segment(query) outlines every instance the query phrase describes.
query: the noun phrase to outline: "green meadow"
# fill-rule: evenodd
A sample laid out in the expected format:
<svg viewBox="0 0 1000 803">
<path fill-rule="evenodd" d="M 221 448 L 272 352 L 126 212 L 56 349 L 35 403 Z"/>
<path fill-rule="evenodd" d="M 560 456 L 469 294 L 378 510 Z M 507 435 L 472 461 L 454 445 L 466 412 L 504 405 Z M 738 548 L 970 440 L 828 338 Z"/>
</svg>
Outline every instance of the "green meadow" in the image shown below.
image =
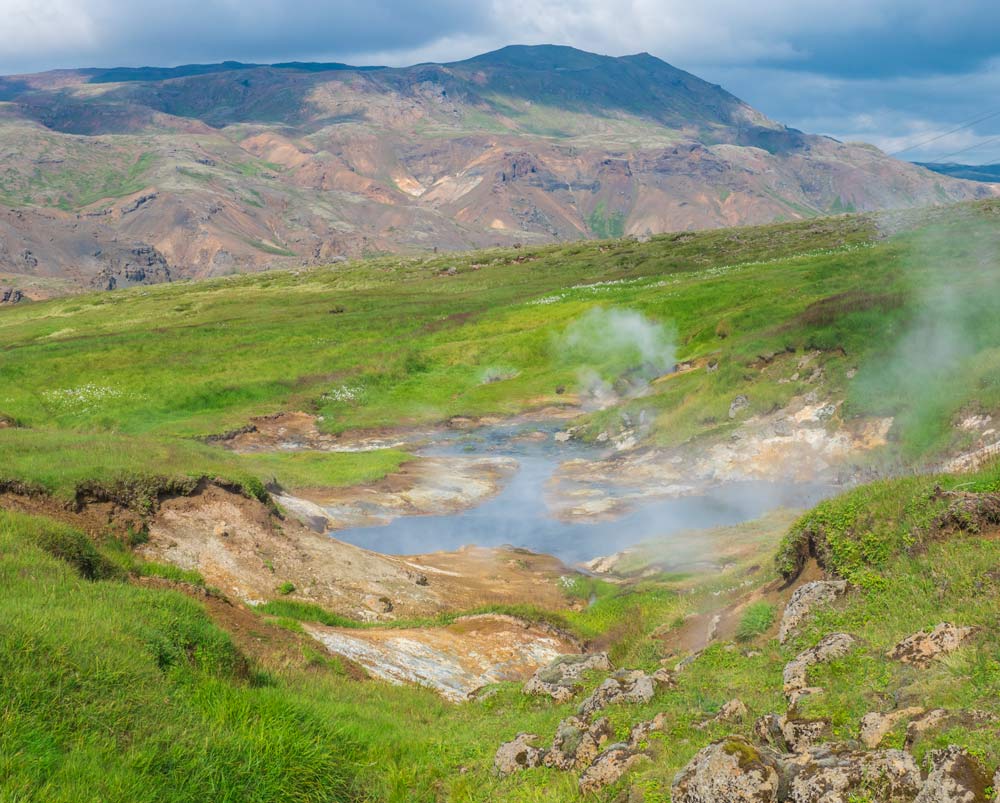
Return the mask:
<svg viewBox="0 0 1000 803">
<path fill-rule="evenodd" d="M 271 412 L 312 412 L 330 433 L 436 424 L 455 416 L 511 415 L 578 400 L 592 375 L 613 386 L 650 356 L 631 341 L 608 336 L 605 324 L 627 320 L 642 326 L 659 358 L 693 365 L 631 401 L 584 418 L 584 437 L 619 427 L 622 410 L 651 411 L 648 445 L 700 445 L 732 433 L 729 407 L 736 394 L 747 395 L 750 414 L 769 412 L 818 387 L 795 369 L 799 357 L 811 353 L 826 398 L 844 398 L 843 419 L 893 416 L 889 443 L 876 458 L 885 467 L 916 469 L 970 443 L 955 423 L 963 415 L 1000 411 L 999 203 L 987 202 L 914 216 L 891 234 L 878 216 L 849 216 L 761 227 L 427 257 L 373 259 L 334 266 L 73 296 L 0 310 L 0 427 L 0 487 L 27 489 L 68 503 L 87 482 L 126 489 L 139 511 L 154 504 L 158 483 L 221 477 L 266 502 L 271 483 L 290 489 L 372 482 L 412 458 L 404 452 L 236 454 L 204 440 Z M 491 764 L 498 743 L 526 730 L 547 739 L 576 705 L 526 696 L 512 683 L 458 706 L 429 691 L 361 679 L 302 636 L 301 622 L 364 626 L 291 599 L 275 599 L 255 611 L 263 641 L 284 645 L 287 660 L 272 663 L 246 655 L 212 616 L 199 575 L 141 561 L 112 532 L 92 537 L 48 518 L 0 511 L 0 802 L 9 803 L 147 801 L 567 802 L 579 799 L 574 774 L 540 769 L 498 779 Z M 1000 466 L 965 476 L 907 476 L 864 486 L 817 506 L 790 526 L 781 515 L 742 526 L 753 553 L 705 576 L 642 572 L 651 545 L 629 557 L 631 578 L 617 584 L 580 577 L 566 587 L 566 610 L 546 613 L 526 606 L 504 611 L 557 626 L 610 653 L 617 665 L 653 670 L 679 658 L 670 643 L 688 616 L 708 612 L 736 588 L 747 594 L 795 573 L 809 543 L 820 544 L 827 569 L 854 583 L 845 601 L 820 614 L 787 646 L 775 639 L 780 610 L 765 600 L 743 608 L 733 642 L 710 646 L 648 704 L 607 709 L 617 736 L 662 710 L 669 714 L 668 730 L 651 736 L 655 757 L 594 798 L 611 803 L 632 788 L 647 803 L 665 803 L 673 776 L 701 746 L 730 732 L 750 735 L 754 717 L 785 710 L 780 676 L 785 662 L 835 629 L 856 633 L 860 643 L 847 657 L 810 671 L 810 682 L 827 690 L 803 703 L 805 714 L 829 718 L 835 737 L 855 738 L 860 716 L 900 701 L 1000 714 L 1000 540 L 971 519 L 944 522 L 952 493 L 1000 493 Z M 890 661 L 884 654 L 898 639 L 946 619 L 981 628 L 975 640 L 924 672 Z M 1000 762 L 1000 735 L 986 724 L 933 734 L 913 748 L 918 760 L 945 743 L 965 744 L 993 768 Z M 736 696 L 751 710 L 746 722 L 696 727 Z M 451 615 L 397 626 L 429 626 L 454 621 Z"/>
</svg>

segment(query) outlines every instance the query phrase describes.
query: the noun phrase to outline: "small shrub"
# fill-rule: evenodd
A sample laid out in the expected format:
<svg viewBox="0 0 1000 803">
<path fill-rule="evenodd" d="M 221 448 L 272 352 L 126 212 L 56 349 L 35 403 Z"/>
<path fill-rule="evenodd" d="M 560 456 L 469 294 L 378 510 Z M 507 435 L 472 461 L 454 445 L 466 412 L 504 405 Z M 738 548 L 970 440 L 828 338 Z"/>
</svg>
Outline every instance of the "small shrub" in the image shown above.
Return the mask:
<svg viewBox="0 0 1000 803">
<path fill-rule="evenodd" d="M 277 589 L 277 593 L 281 595 L 286 596 L 294 592 L 296 589 L 295 585 L 289 581 L 284 581 Z"/>
</svg>

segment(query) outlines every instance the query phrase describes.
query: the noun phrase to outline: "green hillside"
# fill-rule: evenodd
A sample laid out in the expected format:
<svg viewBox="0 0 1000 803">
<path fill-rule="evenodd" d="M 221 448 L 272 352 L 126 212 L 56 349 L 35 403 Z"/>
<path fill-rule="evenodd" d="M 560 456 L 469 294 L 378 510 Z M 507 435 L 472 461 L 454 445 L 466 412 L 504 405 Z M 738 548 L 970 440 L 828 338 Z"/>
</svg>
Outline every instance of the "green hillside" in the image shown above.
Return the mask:
<svg viewBox="0 0 1000 803">
<path fill-rule="evenodd" d="M 731 733 L 754 739 L 756 718 L 786 710 L 781 670 L 797 654 L 837 631 L 857 639 L 847 653 L 808 670 L 810 684 L 824 689 L 798 703 L 796 716 L 824 722 L 823 741 L 856 740 L 863 715 L 912 705 L 954 713 L 907 746 L 925 769 L 935 748 L 960 744 L 993 772 L 1000 763 L 1000 465 L 988 462 L 968 475 L 919 472 L 975 445 L 964 419 L 1000 413 L 1000 203 L 988 202 L 898 216 L 850 216 L 761 227 L 409 259 L 381 258 L 319 268 L 90 294 L 0 309 L 0 508 L 0 574 L 0 801 L 407 801 L 568 801 L 580 799 L 575 773 L 540 767 L 499 777 L 492 762 L 499 744 L 527 731 L 544 743 L 605 676 L 592 672 L 570 702 L 524 695 L 518 683 L 497 684 L 467 703 L 446 703 L 430 690 L 373 681 L 349 661 L 328 656 L 303 630 L 309 622 L 373 627 L 290 599 L 253 607 L 228 599 L 194 572 L 145 561 L 133 552 L 160 498 L 192 493 L 200 477 L 218 478 L 274 511 L 272 489 L 331 488 L 375 482 L 413 458 L 403 451 L 235 453 L 208 437 L 238 430 L 253 418 L 286 410 L 315 414 L 321 432 L 357 434 L 582 405 L 575 435 L 584 440 L 613 437 L 644 416 L 636 448 L 697 454 L 740 437 L 742 426 L 808 395 L 832 408 L 825 426 L 832 437 L 862 421 L 891 418 L 886 440 L 849 467 L 895 477 L 850 490 L 796 519 L 786 512 L 697 537 L 736 546 L 715 566 L 667 567 L 672 542 L 652 542 L 631 555 L 614 578 L 568 576 L 563 611 L 525 605 L 494 609 L 559 628 L 622 667 L 675 673 L 647 702 L 608 706 L 613 742 L 626 738 L 632 725 L 664 712 L 668 724 L 643 742 L 650 755 L 590 800 L 668 802 L 673 777 L 702 746 Z M 852 583 L 845 597 L 815 615 L 784 645 L 775 636 L 791 589 L 823 572 Z M 902 638 L 944 622 L 975 628 L 970 639 L 922 669 L 886 655 Z M 685 639 L 692 625 L 719 614 L 727 631 L 697 650 Z M 135 514 L 126 532 L 103 508 L 86 517 L 91 497 Z M 746 716 L 701 726 L 734 697 L 746 704 Z M 587 400 L 595 382 L 616 393 L 614 405 L 591 410 Z M 394 628 L 454 623 L 461 610 L 443 611 L 437 619 L 392 622 Z M 901 720 L 883 737 L 885 747 L 903 747 L 907 722 Z M 849 800 L 883 800 L 870 788 Z"/>
</svg>

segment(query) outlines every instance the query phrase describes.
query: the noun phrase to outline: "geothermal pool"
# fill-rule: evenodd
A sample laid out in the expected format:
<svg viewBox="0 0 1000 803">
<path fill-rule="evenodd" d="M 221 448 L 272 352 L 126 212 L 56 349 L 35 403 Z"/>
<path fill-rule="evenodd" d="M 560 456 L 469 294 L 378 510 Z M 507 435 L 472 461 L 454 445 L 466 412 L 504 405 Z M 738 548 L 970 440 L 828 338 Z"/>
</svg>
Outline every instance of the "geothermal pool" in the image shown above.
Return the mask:
<svg viewBox="0 0 1000 803">
<path fill-rule="evenodd" d="M 450 515 L 400 516 L 389 523 L 334 531 L 331 536 L 374 551 L 402 555 L 454 550 L 465 545 L 492 546 L 510 545 L 556 556 L 568 563 L 578 563 L 616 552 L 645 540 L 668 537 L 686 531 L 740 523 L 755 519 L 777 508 L 806 508 L 837 491 L 832 485 L 785 482 L 735 482 L 712 487 L 695 494 L 669 498 L 653 496 L 634 505 L 620 517 L 608 519 L 580 517 L 567 522 L 553 517 L 545 497 L 560 463 L 574 458 L 599 459 L 603 453 L 593 447 L 574 443 L 556 443 L 552 436 L 562 425 L 533 423 L 490 427 L 463 433 L 446 433 L 417 453 L 432 456 L 500 456 L 516 458 L 519 468 L 498 495 L 473 508 Z"/>
</svg>

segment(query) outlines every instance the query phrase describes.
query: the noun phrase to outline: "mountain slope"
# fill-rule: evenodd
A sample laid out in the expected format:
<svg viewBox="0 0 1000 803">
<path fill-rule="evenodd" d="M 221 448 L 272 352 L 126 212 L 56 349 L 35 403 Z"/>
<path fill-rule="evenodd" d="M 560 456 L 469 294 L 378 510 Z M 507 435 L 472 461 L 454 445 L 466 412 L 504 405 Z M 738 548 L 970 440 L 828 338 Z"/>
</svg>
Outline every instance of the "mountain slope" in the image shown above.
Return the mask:
<svg viewBox="0 0 1000 803">
<path fill-rule="evenodd" d="M 782 127 L 720 88 L 644 53 L 615 59 L 555 46 L 509 47 L 465 61 L 397 69 L 300 64 L 266 66 L 229 63 L 165 69 L 77 70 L 0 79 L 0 204 L 17 210 L 0 235 L 0 280 L 37 297 L 72 287 L 117 287 L 138 282 L 217 275 L 388 252 L 415 252 L 650 233 L 802 218 L 844 211 L 927 205 L 993 195 L 993 186 L 954 180 L 890 158 L 870 146 L 845 144 Z"/>
</svg>

